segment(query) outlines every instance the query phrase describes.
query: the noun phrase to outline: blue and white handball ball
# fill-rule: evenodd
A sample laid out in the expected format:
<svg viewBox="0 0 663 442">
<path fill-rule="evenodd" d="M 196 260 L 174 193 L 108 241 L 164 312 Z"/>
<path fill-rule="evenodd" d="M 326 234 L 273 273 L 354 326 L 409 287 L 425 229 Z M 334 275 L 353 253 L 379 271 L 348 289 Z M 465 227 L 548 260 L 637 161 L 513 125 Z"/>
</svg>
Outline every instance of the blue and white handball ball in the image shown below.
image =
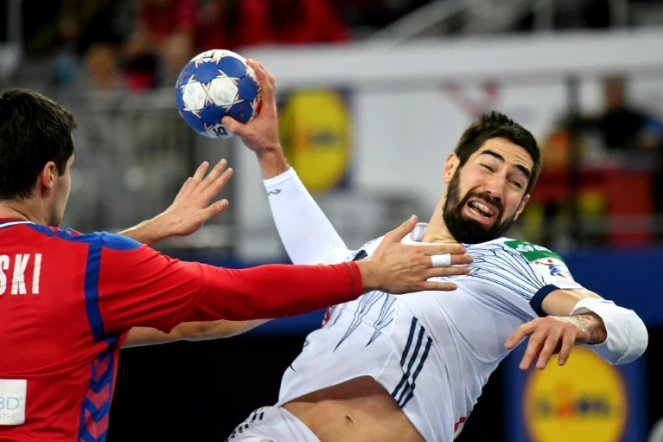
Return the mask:
<svg viewBox="0 0 663 442">
<path fill-rule="evenodd" d="M 248 123 L 259 113 L 261 104 L 260 88 L 252 69 L 240 55 L 227 50 L 209 50 L 194 57 L 185 65 L 177 79 L 175 97 L 178 111 L 187 124 L 197 132 L 210 138 L 229 138 L 233 136 L 221 122 L 222 117 L 229 116 L 243 123 Z"/>
</svg>

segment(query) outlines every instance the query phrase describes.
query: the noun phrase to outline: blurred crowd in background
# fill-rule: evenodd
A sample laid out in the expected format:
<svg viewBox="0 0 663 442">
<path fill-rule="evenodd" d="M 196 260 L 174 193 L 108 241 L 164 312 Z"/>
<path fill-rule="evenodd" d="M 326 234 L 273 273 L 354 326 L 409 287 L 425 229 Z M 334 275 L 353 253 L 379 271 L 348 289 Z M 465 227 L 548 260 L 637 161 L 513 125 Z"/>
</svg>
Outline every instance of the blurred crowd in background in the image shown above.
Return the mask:
<svg viewBox="0 0 663 442">
<path fill-rule="evenodd" d="M 361 39 L 431 2 L 427 0 L 55 0 L 39 4 L 39 13 L 32 11 L 35 1 L 22 1 L 22 15 L 30 17 L 22 23 L 22 48 L 28 56 L 55 58 L 49 78 L 54 84 L 66 86 L 86 75 L 94 86 L 100 89 L 125 88 L 134 92 L 171 84 L 181 68 L 193 55 L 209 48 L 244 49 L 257 46 L 323 44 L 340 44 Z M 556 29 L 607 29 L 619 19 L 615 13 L 615 2 L 608 0 L 556 0 L 552 26 Z M 491 14 L 494 10 L 523 3 L 527 0 L 497 1 L 468 0 L 477 6 L 464 11 L 465 15 Z M 535 26 L 534 14 L 517 14 L 517 18 L 509 27 L 509 32 L 527 32 Z M 445 28 L 445 35 L 460 34 L 463 28 L 459 23 Z M 0 38 L 7 33 L 8 22 L 0 20 Z M 661 0 L 639 0 L 644 5 L 663 4 Z M 459 13 L 456 22 L 461 23 L 468 18 Z M 14 0 L 3 0 L 5 8 Z M 625 17 L 626 24 L 637 20 Z"/>
<path fill-rule="evenodd" d="M 345 43 L 363 30 L 379 28 L 417 7 L 423 1 L 401 2 L 396 7 L 383 0 L 143 0 L 59 0 L 40 5 L 42 12 L 27 22 L 23 37 L 25 50 L 35 56 L 56 56 L 57 62 L 52 73 L 52 81 L 62 86 L 75 81 L 79 65 L 85 67 L 94 85 L 100 89 L 123 88 L 139 91 L 171 83 L 183 65 L 195 54 L 210 48 L 237 50 L 254 46 L 283 45 L 299 45 L 317 43 Z"/>
<path fill-rule="evenodd" d="M 45 2 L 28 1 L 4 0 L 0 2 L 8 20 L 0 20 L 0 36 L 10 49 L 13 37 L 20 36 L 20 51 L 5 50 L 0 56 L 0 86 L 33 86 L 66 101 L 81 91 L 89 92 L 95 107 L 108 103 L 112 109 L 118 97 L 138 96 L 154 90 L 171 87 L 182 66 L 196 53 L 215 47 L 239 51 L 254 47 L 320 44 L 339 45 L 362 40 L 436 2 L 424 0 L 57 0 Z M 602 109 L 595 113 L 573 110 L 561 116 L 540 138 L 545 151 L 545 167 L 522 228 L 528 238 L 548 245 L 562 247 L 566 244 L 620 244 L 615 235 L 628 239 L 623 243 L 645 244 L 663 238 L 663 225 L 656 216 L 663 214 L 663 119 L 659 112 L 631 100 L 628 77 L 616 72 L 602 79 Z M 139 147 L 174 144 L 166 123 L 151 121 L 141 123 L 140 136 L 131 136 L 133 154 L 117 155 L 98 149 L 81 164 L 81 173 L 98 178 L 109 172 L 98 165 L 111 161 L 125 176 L 108 176 L 107 181 L 124 180 L 126 188 L 89 190 L 96 185 L 88 180 L 77 199 L 89 202 L 73 206 L 74 217 L 86 227 L 98 228 L 99 219 L 113 226 L 124 224 L 127 218 L 118 217 L 114 204 L 150 187 L 164 197 L 150 200 L 166 200 L 173 185 L 161 176 L 146 178 L 158 157 L 163 171 L 176 169 L 174 157 Z M 557 0 L 547 22 L 551 30 L 590 30 L 663 24 L 663 1 Z M 453 38 L 470 33 L 528 33 L 542 24 L 527 0 L 470 0 L 431 34 L 436 38 Z M 85 145 L 93 148 L 127 131 L 111 125 L 107 115 L 93 121 L 91 113 L 79 112 L 77 118 L 91 118 L 79 131 L 84 139 L 86 130 L 93 141 Z M 102 194 L 107 206 L 90 214 L 88 209 Z M 12 22 L 18 4 L 21 25 Z M 188 172 L 173 170 L 175 181 Z M 142 173 L 138 168 L 141 154 L 146 161 Z M 629 4 L 628 12 L 619 6 Z M 448 5 L 463 3 L 447 0 Z M 615 215 L 610 221 L 604 215 Z M 140 206 L 154 208 L 147 203 Z"/>
</svg>

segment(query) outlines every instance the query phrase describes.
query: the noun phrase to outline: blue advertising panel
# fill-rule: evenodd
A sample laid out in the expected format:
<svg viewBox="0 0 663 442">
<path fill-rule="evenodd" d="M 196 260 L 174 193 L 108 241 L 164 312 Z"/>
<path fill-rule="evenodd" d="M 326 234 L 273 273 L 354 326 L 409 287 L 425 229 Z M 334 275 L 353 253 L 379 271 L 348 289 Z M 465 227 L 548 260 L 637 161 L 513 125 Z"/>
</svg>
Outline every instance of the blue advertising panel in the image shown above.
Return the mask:
<svg viewBox="0 0 663 442">
<path fill-rule="evenodd" d="M 587 347 L 575 347 L 565 366 L 558 366 L 556 355 L 544 370 L 533 369 L 523 372 L 518 366 L 526 347 L 522 345 L 505 360 L 507 366 L 505 408 L 508 419 L 506 440 L 513 442 L 550 442 L 554 441 L 573 442 L 631 442 L 644 441 L 647 424 L 644 391 L 644 364 L 642 359 L 628 365 L 612 366 L 604 361 Z"/>
</svg>

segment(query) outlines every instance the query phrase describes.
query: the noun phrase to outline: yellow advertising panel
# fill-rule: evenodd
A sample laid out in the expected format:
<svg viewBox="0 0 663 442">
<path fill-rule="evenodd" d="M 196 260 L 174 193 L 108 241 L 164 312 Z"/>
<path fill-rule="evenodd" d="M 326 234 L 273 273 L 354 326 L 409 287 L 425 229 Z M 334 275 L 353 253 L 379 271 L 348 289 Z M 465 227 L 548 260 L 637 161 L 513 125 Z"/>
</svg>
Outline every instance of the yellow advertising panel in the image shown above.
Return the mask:
<svg viewBox="0 0 663 442">
<path fill-rule="evenodd" d="M 616 442 L 621 440 L 624 432 L 629 407 L 625 384 L 619 371 L 604 361 L 586 347 L 575 347 L 565 366 L 559 367 L 556 355 L 544 370 L 533 370 L 526 384 L 524 394 L 524 415 L 526 427 L 532 442 Z"/>
<path fill-rule="evenodd" d="M 343 97 L 339 92 L 331 90 L 300 90 L 287 94 L 281 108 L 279 123 L 282 142 L 288 159 L 297 172 L 302 181 L 310 191 L 326 191 L 337 187 L 346 175 L 351 156 L 351 117 Z"/>
</svg>

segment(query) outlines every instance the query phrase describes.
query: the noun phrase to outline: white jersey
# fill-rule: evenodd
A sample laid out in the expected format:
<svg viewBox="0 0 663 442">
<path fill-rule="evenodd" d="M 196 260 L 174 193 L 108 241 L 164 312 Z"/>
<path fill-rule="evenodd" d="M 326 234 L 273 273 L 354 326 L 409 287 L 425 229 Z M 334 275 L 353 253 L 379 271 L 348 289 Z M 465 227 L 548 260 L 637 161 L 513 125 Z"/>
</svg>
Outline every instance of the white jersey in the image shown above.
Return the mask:
<svg viewBox="0 0 663 442">
<path fill-rule="evenodd" d="M 474 259 L 470 275 L 447 278 L 459 286 L 454 292 L 425 292 L 396 296 L 378 291 L 370 292 L 351 302 L 335 306 L 329 311 L 322 328 L 308 335 L 301 353 L 284 374 L 279 399 L 280 405 L 311 392 L 362 376 L 371 376 L 389 392 L 426 441 L 449 442 L 459 433 L 463 423 L 473 408 L 490 375 L 507 355 L 503 344 L 519 325 L 536 318 L 542 299 L 555 288 L 582 288 L 573 280 L 561 257 L 544 248 L 516 240 L 502 238 L 466 247 Z M 350 260 L 370 256 L 382 238 L 369 242 L 345 259 Z M 427 226 L 421 223 L 404 242 L 420 242 Z"/>
</svg>

